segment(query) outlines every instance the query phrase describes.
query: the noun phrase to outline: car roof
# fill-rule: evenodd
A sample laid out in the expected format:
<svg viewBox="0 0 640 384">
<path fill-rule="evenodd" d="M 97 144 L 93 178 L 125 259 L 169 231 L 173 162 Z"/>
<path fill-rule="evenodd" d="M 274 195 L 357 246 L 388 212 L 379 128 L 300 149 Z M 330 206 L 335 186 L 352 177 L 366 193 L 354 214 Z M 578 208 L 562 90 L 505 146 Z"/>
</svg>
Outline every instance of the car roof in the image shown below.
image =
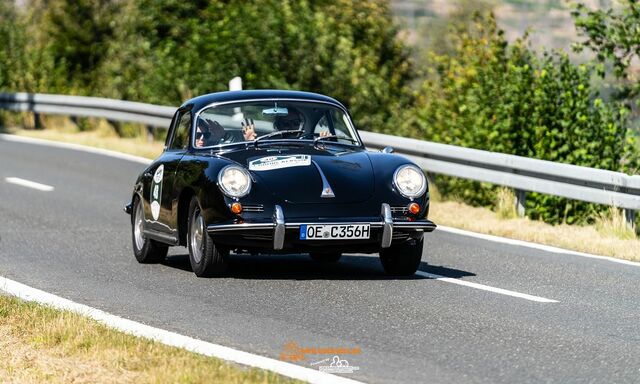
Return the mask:
<svg viewBox="0 0 640 384">
<path fill-rule="evenodd" d="M 327 96 L 315 93 L 299 91 L 279 90 L 263 90 L 248 90 L 220 92 L 202 95 L 191 99 L 183 103 L 181 107 L 191 105 L 196 110 L 201 109 L 213 103 L 232 101 L 238 101 L 256 99 L 269 99 L 273 98 L 282 99 L 301 99 L 333 103 L 345 109 L 346 109 L 339 101 Z"/>
</svg>

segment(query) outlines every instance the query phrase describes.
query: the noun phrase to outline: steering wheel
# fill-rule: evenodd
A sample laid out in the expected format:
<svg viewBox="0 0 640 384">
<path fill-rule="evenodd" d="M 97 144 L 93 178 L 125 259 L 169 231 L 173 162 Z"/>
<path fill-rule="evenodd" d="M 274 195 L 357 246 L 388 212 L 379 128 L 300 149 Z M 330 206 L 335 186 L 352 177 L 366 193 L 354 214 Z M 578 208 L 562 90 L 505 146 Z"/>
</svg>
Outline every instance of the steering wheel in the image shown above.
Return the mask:
<svg viewBox="0 0 640 384">
<path fill-rule="evenodd" d="M 313 132 L 307 132 L 309 133 L 305 133 L 299 136 L 298 139 L 314 139 L 316 136 L 317 135 Z"/>
</svg>

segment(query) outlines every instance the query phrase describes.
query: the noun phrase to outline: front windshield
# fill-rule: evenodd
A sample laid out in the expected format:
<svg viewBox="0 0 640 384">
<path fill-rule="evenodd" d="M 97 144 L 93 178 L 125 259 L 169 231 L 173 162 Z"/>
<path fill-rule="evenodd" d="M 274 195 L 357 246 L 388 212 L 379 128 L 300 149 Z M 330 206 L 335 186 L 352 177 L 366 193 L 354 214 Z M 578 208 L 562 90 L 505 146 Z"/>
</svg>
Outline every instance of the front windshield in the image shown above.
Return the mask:
<svg viewBox="0 0 640 384">
<path fill-rule="evenodd" d="M 197 120 L 196 129 L 192 138 L 194 148 L 204 148 L 221 145 L 245 142 L 268 142 L 274 140 L 294 140 L 321 141 L 325 143 L 336 143 L 350 145 L 359 145 L 358 138 L 349 118 L 342 110 L 332 105 L 312 102 L 288 101 L 278 100 L 242 102 L 209 107 L 201 111 Z"/>
</svg>

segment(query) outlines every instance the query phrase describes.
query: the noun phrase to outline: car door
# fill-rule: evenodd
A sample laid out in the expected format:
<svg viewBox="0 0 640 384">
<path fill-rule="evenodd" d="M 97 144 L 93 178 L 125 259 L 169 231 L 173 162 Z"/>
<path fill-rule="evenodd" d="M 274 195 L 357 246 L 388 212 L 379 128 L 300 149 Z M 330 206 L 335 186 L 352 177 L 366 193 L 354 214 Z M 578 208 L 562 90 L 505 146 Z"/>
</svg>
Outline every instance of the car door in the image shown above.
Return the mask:
<svg viewBox="0 0 640 384">
<path fill-rule="evenodd" d="M 175 176 L 178 165 L 188 148 L 190 128 L 193 120 L 190 108 L 182 108 L 178 110 L 167 139 L 165 151 L 154 163 L 155 168 L 151 169 L 152 178 L 150 184 L 149 192 L 150 215 L 148 216 L 147 228 L 173 238 L 177 239 L 177 231 L 172 224 L 172 205 L 174 188 Z"/>
</svg>

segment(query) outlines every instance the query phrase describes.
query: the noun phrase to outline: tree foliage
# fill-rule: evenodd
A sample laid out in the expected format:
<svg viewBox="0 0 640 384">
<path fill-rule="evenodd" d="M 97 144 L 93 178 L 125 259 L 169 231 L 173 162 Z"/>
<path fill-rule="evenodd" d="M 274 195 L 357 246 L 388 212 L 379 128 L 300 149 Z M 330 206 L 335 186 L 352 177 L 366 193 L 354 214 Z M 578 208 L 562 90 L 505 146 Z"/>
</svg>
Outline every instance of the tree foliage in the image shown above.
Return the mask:
<svg viewBox="0 0 640 384">
<path fill-rule="evenodd" d="M 176 104 L 193 95 L 225 90 L 231 77 L 241 75 L 246 89 L 271 88 L 298 89 L 330 94 L 350 106 L 360 125 L 372 128 L 386 123 L 407 99 L 407 85 L 412 75 L 408 51 L 398 39 L 386 1 L 286 1 L 264 0 L 252 2 L 233 1 L 229 2 L 195 2 L 136 0 L 120 31 L 121 39 L 111 47 L 111 55 L 118 58 L 105 66 L 106 77 L 114 78 L 113 96 L 166 104 Z"/>
<path fill-rule="evenodd" d="M 638 155 L 633 152 L 635 138 L 630 132 L 626 119 L 628 111 L 623 106 L 603 102 L 591 87 L 592 65 L 573 65 L 565 53 L 554 52 L 538 57 L 527 47 L 526 38 L 509 46 L 491 14 L 480 15 L 462 32 L 457 28 L 451 36 L 454 50 L 448 54 L 431 54 L 428 77 L 422 84 L 411 121 L 404 125 L 404 132 L 412 136 L 450 144 L 553 161 L 618 171 L 638 170 Z M 593 206 L 554 197 L 532 194 L 527 201 L 530 215 L 552 222 L 570 222 L 586 220 L 593 212 Z M 445 194 L 454 194 L 472 203 L 486 205 L 493 204 L 495 188 L 464 180 L 444 179 L 439 185 Z"/>
<path fill-rule="evenodd" d="M 577 4 L 572 13 L 574 17 L 576 27 L 580 35 L 587 39 L 574 45 L 579 50 L 586 48 L 593 50 L 600 62 L 612 61 L 616 76 L 621 77 L 627 77 L 627 71 L 634 58 L 640 58 L 640 3 L 636 0 L 622 0 L 619 10 L 613 8 L 592 10 L 582 3 Z"/>
<path fill-rule="evenodd" d="M 31 23 L 38 24 L 42 42 L 49 57 L 55 67 L 65 69 L 64 73 L 58 75 L 76 92 L 90 95 L 98 93 L 104 86 L 106 80 L 98 76 L 99 70 L 108 58 L 107 53 L 108 49 L 115 36 L 116 23 L 121 14 L 122 2 L 118 0 L 49 0 L 40 4 L 34 3 Z"/>
</svg>

